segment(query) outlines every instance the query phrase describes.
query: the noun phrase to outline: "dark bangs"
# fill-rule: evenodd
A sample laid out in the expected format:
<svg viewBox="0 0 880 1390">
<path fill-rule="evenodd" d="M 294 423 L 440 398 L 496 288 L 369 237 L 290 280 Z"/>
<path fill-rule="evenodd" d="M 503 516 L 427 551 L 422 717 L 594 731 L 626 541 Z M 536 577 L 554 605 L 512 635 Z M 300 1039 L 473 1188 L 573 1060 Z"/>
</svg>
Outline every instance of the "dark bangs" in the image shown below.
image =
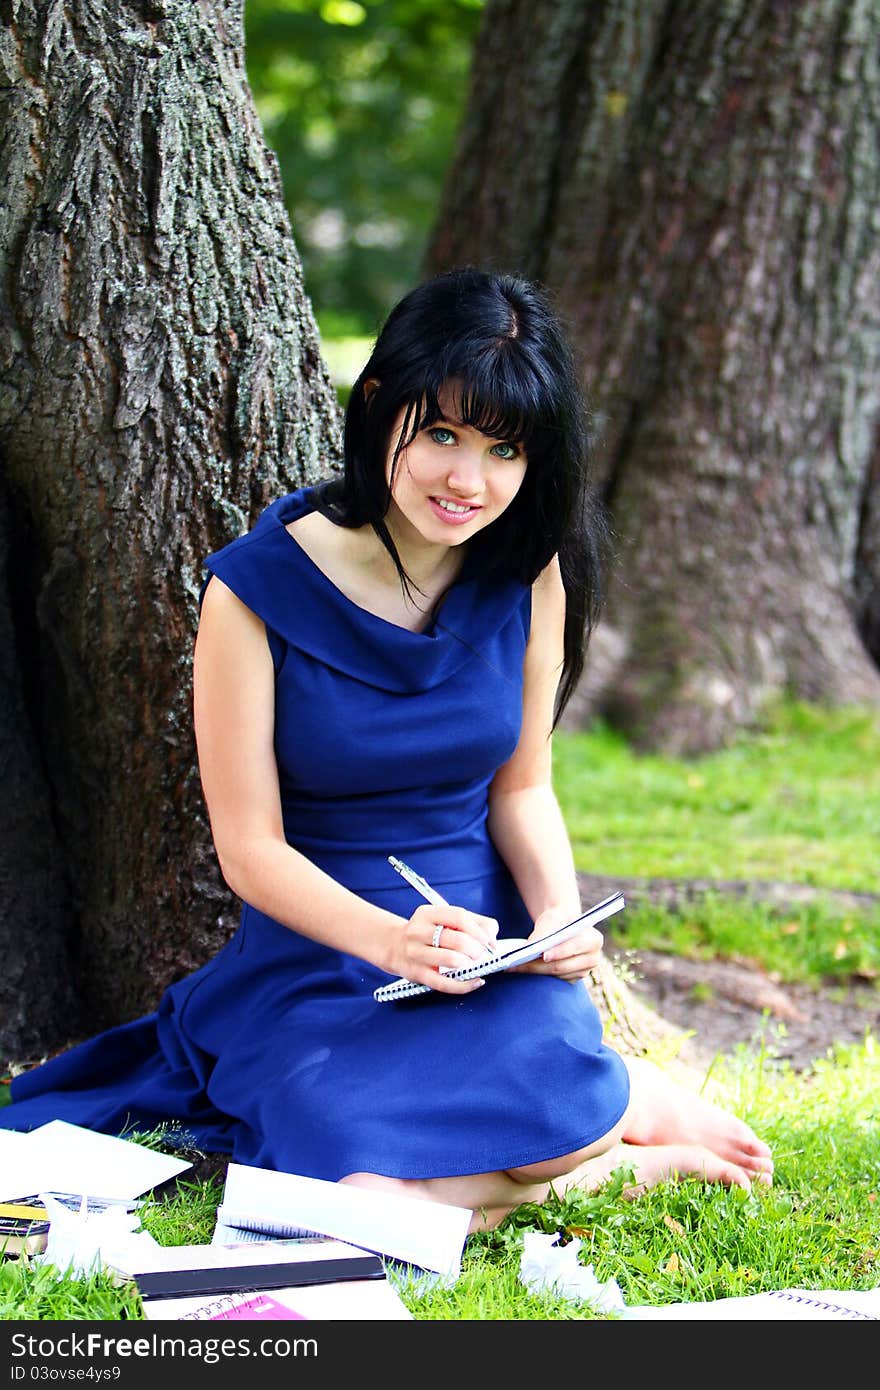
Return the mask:
<svg viewBox="0 0 880 1390">
<path fill-rule="evenodd" d="M 559 404 L 554 400 L 553 382 L 544 379 L 516 338 L 502 337 L 475 350 L 472 342 L 449 344 L 443 351 L 416 365 L 399 380 L 391 407 L 394 413 L 405 410 L 404 426 L 396 456 L 422 431 L 439 422 L 458 423 L 474 428 L 490 438 L 520 445 L 526 454 L 530 468 L 545 456 L 554 436 L 558 438 L 560 428 L 552 428 Z M 453 394 L 453 415 L 445 415 L 440 402 L 441 392 Z"/>
<path fill-rule="evenodd" d="M 466 351 L 450 351 L 426 364 L 420 391 L 411 399 L 413 404 L 420 402 L 421 410 L 407 442 L 419 431 L 444 418 L 439 396 L 444 388 L 453 392 L 456 420 L 479 431 L 488 437 L 519 444 L 526 450 L 548 412 L 547 390 L 522 355 L 511 351 L 511 340 L 503 339 L 472 356 Z"/>
</svg>

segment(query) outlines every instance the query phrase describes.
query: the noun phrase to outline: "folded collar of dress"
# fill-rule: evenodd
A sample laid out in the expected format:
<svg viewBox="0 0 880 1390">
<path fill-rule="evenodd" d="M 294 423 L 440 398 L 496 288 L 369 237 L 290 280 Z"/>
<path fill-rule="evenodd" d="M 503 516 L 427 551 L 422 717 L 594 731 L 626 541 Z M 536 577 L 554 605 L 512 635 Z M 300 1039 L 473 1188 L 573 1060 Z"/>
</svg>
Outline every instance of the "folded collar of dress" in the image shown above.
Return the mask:
<svg viewBox="0 0 880 1390">
<path fill-rule="evenodd" d="M 367 611 L 343 594 L 313 561 L 286 529 L 287 524 L 312 509 L 308 486 L 276 499 L 263 511 L 251 529 L 205 559 L 204 568 L 217 576 L 285 642 L 339 671 L 374 686 L 399 693 L 413 693 L 440 684 L 476 655 L 510 620 L 528 621 L 529 588 L 513 578 L 489 580 L 465 570 L 450 590 L 436 619 L 422 632 L 411 631 Z"/>
</svg>

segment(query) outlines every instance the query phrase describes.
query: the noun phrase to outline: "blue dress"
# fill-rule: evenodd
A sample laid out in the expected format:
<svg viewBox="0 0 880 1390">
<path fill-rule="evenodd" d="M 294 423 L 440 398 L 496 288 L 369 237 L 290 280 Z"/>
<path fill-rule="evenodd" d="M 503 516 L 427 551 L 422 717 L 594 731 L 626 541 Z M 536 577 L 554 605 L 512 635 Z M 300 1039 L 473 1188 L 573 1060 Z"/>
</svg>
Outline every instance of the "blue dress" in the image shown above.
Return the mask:
<svg viewBox="0 0 880 1390">
<path fill-rule="evenodd" d="M 467 998 L 430 994 L 391 1003 L 375 1003 L 372 991 L 391 977 L 359 958 L 319 944 L 244 903 L 237 932 L 209 963 L 167 989 L 155 1012 L 86 1041 L 14 1080 L 11 1105 L 0 1110 L 0 1127 L 27 1130 L 56 1117 L 112 1134 L 170 1124 L 169 1138 L 245 1163 L 334 1181 L 357 1170 L 411 1179 L 466 1174 L 525 1165 L 575 1151 L 604 1135 L 620 1118 L 628 1101 L 628 1077 L 621 1059 L 603 1044 L 600 1019 L 585 987 L 542 976 L 498 973 Z M 502 936 L 528 936 L 533 923 L 487 831 L 487 790 L 492 776 L 516 747 L 521 718 L 523 661 L 530 620 L 530 590 L 515 580 L 482 577 L 467 563 L 430 627 L 417 634 L 365 611 L 341 593 L 291 536 L 284 525 L 311 510 L 308 489 L 299 489 L 267 507 L 251 530 L 206 559 L 206 585 L 215 574 L 264 621 L 276 672 L 276 747 L 286 840 L 346 887 L 374 904 L 408 917 L 422 900 L 386 862 L 391 853 L 410 863 L 451 902 L 498 918 Z"/>
</svg>

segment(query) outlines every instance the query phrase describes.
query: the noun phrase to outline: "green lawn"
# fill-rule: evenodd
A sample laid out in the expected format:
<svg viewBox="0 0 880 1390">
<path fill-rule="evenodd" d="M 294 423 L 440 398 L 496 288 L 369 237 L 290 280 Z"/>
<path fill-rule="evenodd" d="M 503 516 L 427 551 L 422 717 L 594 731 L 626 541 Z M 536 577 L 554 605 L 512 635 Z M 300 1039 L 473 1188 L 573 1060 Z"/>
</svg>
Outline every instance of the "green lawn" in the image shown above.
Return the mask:
<svg viewBox="0 0 880 1390">
<path fill-rule="evenodd" d="M 635 753 L 618 734 L 601 725 L 584 733 L 559 732 L 555 739 L 555 779 L 580 870 L 604 875 L 776 880 L 833 888 L 880 892 L 880 717 L 859 709 L 824 711 L 796 704 L 780 707 L 764 731 L 743 737 L 729 749 L 690 761 Z"/>
<path fill-rule="evenodd" d="M 755 962 L 785 981 L 875 980 L 880 971 L 880 717 L 857 708 L 829 712 L 794 703 L 777 709 L 766 728 L 719 752 L 691 761 L 635 753 L 618 734 L 601 725 L 582 733 L 560 732 L 555 741 L 555 780 L 579 870 L 607 877 L 718 880 L 719 889 L 696 897 L 688 907 L 675 912 L 642 901 L 614 919 L 614 939 L 630 947 Z M 721 889 L 724 880 L 804 885 L 815 890 L 811 901 L 774 907 L 756 895 L 739 896 Z M 878 894 L 876 903 L 840 898 L 835 893 Z"/>
</svg>

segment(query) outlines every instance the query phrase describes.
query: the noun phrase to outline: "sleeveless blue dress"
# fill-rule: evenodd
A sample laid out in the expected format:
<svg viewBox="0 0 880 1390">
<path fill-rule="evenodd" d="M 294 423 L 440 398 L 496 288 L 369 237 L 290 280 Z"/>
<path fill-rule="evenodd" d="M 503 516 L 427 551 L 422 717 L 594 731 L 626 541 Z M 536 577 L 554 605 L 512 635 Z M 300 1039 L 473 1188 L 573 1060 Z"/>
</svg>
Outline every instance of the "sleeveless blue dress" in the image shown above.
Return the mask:
<svg viewBox="0 0 880 1390">
<path fill-rule="evenodd" d="M 243 903 L 238 931 L 207 964 L 167 989 L 154 1013 L 100 1034 L 13 1080 L 11 1105 L 0 1110 L 0 1127 L 28 1130 L 55 1117 L 114 1135 L 168 1124 L 169 1141 L 231 1156 L 235 1161 L 330 1180 L 361 1170 L 407 1179 L 459 1175 L 526 1165 L 575 1151 L 604 1135 L 620 1118 L 628 1102 L 628 1076 L 621 1058 L 603 1044 L 600 1019 L 585 987 L 541 976 L 498 973 L 465 999 L 431 993 L 391 1003 L 375 1003 L 372 991 L 391 977 L 360 958 L 323 946 Z M 487 831 L 487 790 L 493 774 L 516 747 L 521 718 L 523 662 L 530 620 L 530 590 L 515 580 L 482 577 L 467 563 L 430 627 L 416 634 L 359 608 L 336 588 L 287 531 L 286 524 L 312 509 L 306 487 L 274 501 L 250 531 L 207 558 L 205 586 L 214 574 L 264 621 L 276 675 L 276 747 L 286 839 L 317 865 L 364 899 L 407 918 L 422 900 L 386 862 L 393 853 L 415 868 L 451 902 L 499 919 L 501 936 L 528 936 L 533 923 Z"/>
</svg>

